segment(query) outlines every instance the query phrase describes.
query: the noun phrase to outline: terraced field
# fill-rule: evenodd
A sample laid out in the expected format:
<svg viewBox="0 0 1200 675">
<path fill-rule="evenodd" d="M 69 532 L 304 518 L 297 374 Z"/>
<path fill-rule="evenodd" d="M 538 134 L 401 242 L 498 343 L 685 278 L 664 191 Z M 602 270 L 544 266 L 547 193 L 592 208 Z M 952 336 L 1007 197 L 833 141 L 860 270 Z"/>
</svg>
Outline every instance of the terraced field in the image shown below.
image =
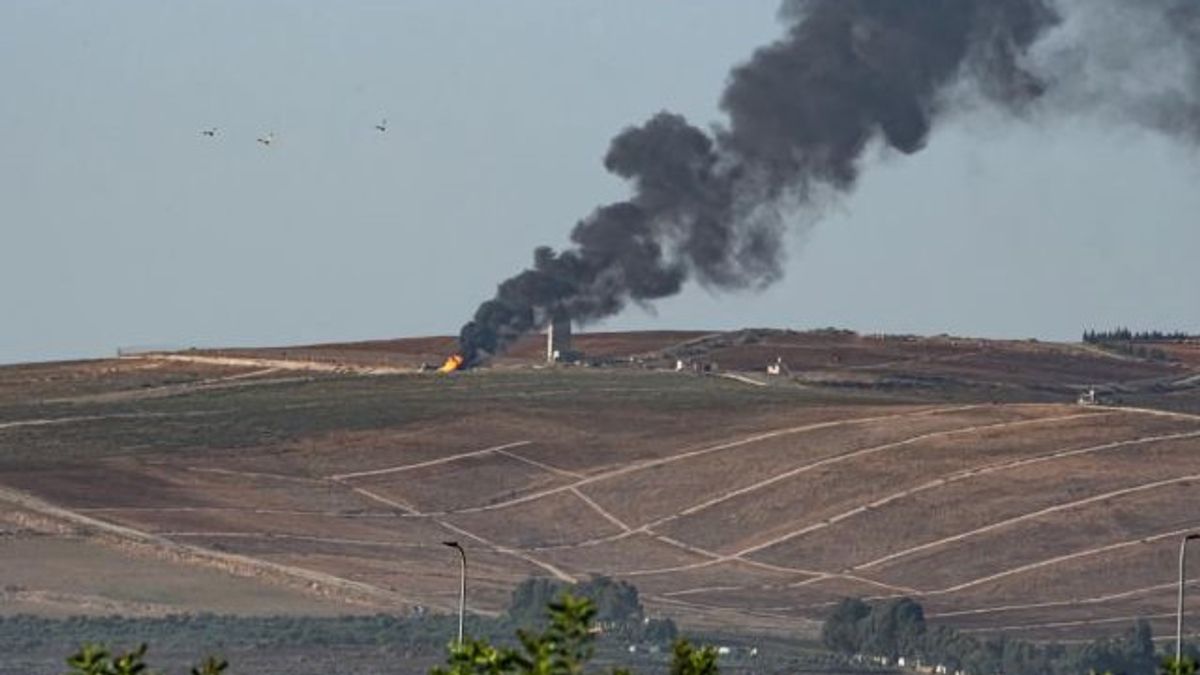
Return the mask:
<svg viewBox="0 0 1200 675">
<path fill-rule="evenodd" d="M 83 394 L 39 397 L 0 392 L 0 494 L 10 531 L 0 548 L 37 537 L 90 541 L 137 560 L 176 565 L 181 580 L 200 573 L 212 594 L 245 593 L 247 582 L 275 589 L 256 609 L 265 613 L 338 602 L 348 612 L 421 605 L 450 610 L 455 602 L 457 563 L 440 541 L 459 539 L 471 558 L 471 606 L 484 613 L 502 609 L 512 585 L 532 574 L 574 579 L 602 573 L 635 582 L 655 610 L 697 625 L 803 632 L 841 597 L 915 596 L 937 622 L 1040 639 L 1088 637 L 1122 631 L 1132 616 L 1146 616 L 1165 634 L 1173 606 L 1174 559 L 1178 535 L 1200 525 L 1194 486 L 1200 479 L 1200 416 L 1145 407 L 1081 407 L 1068 402 L 1005 402 L 785 384 L 757 387 L 720 378 L 636 370 L 494 370 L 446 378 L 421 375 L 292 374 L 213 365 L 214 372 L 177 372 L 170 381 L 129 386 L 126 370 L 89 381 Z M 22 610 L 50 589 L 59 612 L 72 590 L 32 576 L 23 582 Z M 74 593 L 104 608 L 104 588 L 80 574 Z M 164 604 L 125 590 L 111 601 L 163 611 Z M 1142 379 L 1154 366 L 1133 364 L 1120 367 Z"/>
</svg>

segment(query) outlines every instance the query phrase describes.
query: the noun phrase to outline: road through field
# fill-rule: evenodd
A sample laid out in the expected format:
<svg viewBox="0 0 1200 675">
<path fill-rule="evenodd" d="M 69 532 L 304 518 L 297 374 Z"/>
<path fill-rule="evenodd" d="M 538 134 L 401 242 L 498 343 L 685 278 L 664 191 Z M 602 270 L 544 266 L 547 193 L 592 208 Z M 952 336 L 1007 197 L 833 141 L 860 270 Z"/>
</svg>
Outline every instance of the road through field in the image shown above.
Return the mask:
<svg viewBox="0 0 1200 675">
<path fill-rule="evenodd" d="M 295 359 L 275 359 L 252 357 L 232 357 L 177 354 L 157 354 L 132 358 L 215 365 L 268 368 L 279 370 L 308 371 L 343 374 L 374 375 L 413 374 L 417 369 L 379 365 L 375 366 L 360 366 L 342 363 L 335 363 Z"/>
<path fill-rule="evenodd" d="M 1102 604 L 1165 591 L 1175 591 L 1178 587 L 1177 582 L 1171 582 L 1118 592 L 1081 598 L 1073 598 L 1069 600 L 1054 601 L 1020 604 L 1012 604 L 928 613 L 926 618 L 935 619 L 950 618 L 1036 609 L 1045 609 L 1059 607 L 1074 607 L 1090 604 Z M 1188 579 L 1185 584 L 1189 589 L 1200 585 L 1200 579 Z"/>
<path fill-rule="evenodd" d="M 742 490 L 735 491 L 680 512 L 634 528 L 601 509 L 601 514 L 619 525 L 622 532 L 581 542 L 526 549 L 532 552 L 563 550 L 590 547 L 620 540 L 634 534 L 645 533 L 673 546 L 709 557 L 713 562 L 682 566 L 681 569 L 691 569 L 733 559 L 713 552 L 693 547 L 677 540 L 660 536 L 651 528 L 697 510 L 704 506 L 714 504 L 751 490 L 760 488 L 790 476 L 792 472 L 784 476 L 774 476 Z M 579 486 L 644 468 L 692 458 L 715 451 L 744 446 L 750 443 L 780 436 L 780 431 L 756 434 L 729 442 L 695 451 L 689 451 L 654 460 L 637 463 L 578 481 L 574 484 L 546 490 L 526 497 L 538 498 L 548 496 L 566 490 L 582 497 Z M 892 416 L 839 420 L 783 430 L 788 433 L 798 433 L 797 429 L 810 430 L 858 422 L 868 422 L 883 419 L 905 418 L 974 409 L 981 406 L 958 406 L 960 407 L 929 409 Z M 971 429 L 976 430 L 982 427 L 975 425 L 969 428 L 924 434 L 897 442 L 865 449 L 856 452 L 872 452 L 943 434 L 961 432 Z M 746 559 L 745 563 L 766 568 L 793 570 Z M 802 467 L 801 472 L 839 459 L 835 457 Z M 984 425 L 988 428 L 1013 424 L 1008 422 L 997 425 Z M 589 499 L 594 508 L 600 507 Z M 1057 418 L 1038 418 L 1043 421 Z M 1023 420 L 1019 423 L 1040 420 Z M 842 455 L 846 459 L 852 455 Z"/>
<path fill-rule="evenodd" d="M 1004 429 L 1019 426 L 1075 419 L 1094 415 L 1089 413 L 1054 417 L 1012 421 L 983 425 L 975 425 L 942 431 L 928 432 L 901 440 L 857 450 L 812 462 L 775 475 L 745 487 L 730 491 L 698 503 L 679 512 L 651 522 L 647 526 L 652 528 L 695 513 L 746 494 L 757 491 L 779 482 L 820 468 L 874 454 L 930 440 L 962 434 Z"/>
<path fill-rule="evenodd" d="M 654 534 L 654 527 L 671 521 L 745 494 L 750 493 L 791 477 L 826 466 L 856 458 L 910 445 L 922 441 L 967 433 L 1008 428 L 1017 426 L 1066 420 L 1094 414 L 1086 413 L 1006 422 L 984 425 L 973 425 L 956 429 L 925 433 L 902 440 L 861 449 L 823 459 L 794 468 L 740 489 L 731 491 L 689 507 L 680 512 L 643 526 L 639 530 Z M 830 573 L 779 567 L 742 557 L 747 554 L 740 551 L 731 554 L 723 555 L 689 546 L 692 551 L 702 551 L 716 557 L 706 561 L 664 568 L 636 570 L 624 573 L 628 575 L 638 576 L 691 570 L 724 562 L 739 561 L 751 564 L 766 565 L 773 569 L 812 573 L 826 575 Z M 750 553 L 780 542 L 772 540 L 746 549 Z M 798 535 L 788 533 L 776 538 L 785 541 Z M 872 582 L 881 585 L 889 585 L 882 582 Z"/>
<path fill-rule="evenodd" d="M 639 461 L 585 477 L 570 484 L 545 489 L 510 499 L 476 507 L 426 513 L 432 516 L 444 516 L 486 512 L 526 503 L 549 496 L 566 492 L 605 480 L 638 471 L 665 465 L 712 453 L 729 450 L 759 442 L 805 432 L 839 427 L 854 424 L 902 419 L 910 417 L 971 410 L 987 406 L 979 405 L 943 406 L 890 415 L 843 419 L 809 424 L 756 433 L 722 443 L 659 458 Z"/>
<path fill-rule="evenodd" d="M 462 459 L 506 451 L 531 444 L 530 440 L 522 440 L 448 456 L 426 461 L 377 469 L 330 475 L 328 479 L 341 482 L 353 479 L 393 474 L 451 463 Z"/>
<path fill-rule="evenodd" d="M 923 591 L 921 595 L 929 596 L 950 594 L 1008 577 L 1082 558 L 1167 539 L 1175 538 L 1194 531 L 1195 527 L 1191 526 L 1164 532 L 1140 536 L 1136 538 L 1089 549 L 1078 551 L 1029 564 L 1022 565 L 941 589 Z"/>
<path fill-rule="evenodd" d="M 0 423 L 0 431 L 28 427 L 37 427 L 110 420 L 141 419 L 156 419 L 163 418 L 216 415 L 231 412 L 228 410 L 203 410 L 199 411 L 165 412 L 117 413 L 99 415 L 74 416 L 55 418 L 38 418 Z"/>
<path fill-rule="evenodd" d="M 855 571 L 879 567 L 899 559 L 938 548 L 1020 523 L 1030 521 L 1047 515 L 1101 502 L 1113 498 L 1145 491 L 1149 491 L 1175 484 L 1200 480 L 1200 474 L 1193 474 L 1150 482 L 1110 491 L 1082 499 L 1061 503 L 947 537 L 891 553 L 885 556 L 849 567 Z"/>
<path fill-rule="evenodd" d="M 497 552 L 523 560 L 542 569 L 561 581 L 569 583 L 576 583 L 577 579 L 572 575 L 553 565 L 517 549 L 503 545 L 448 522 L 435 519 L 435 522 L 451 531 L 464 536 Z"/>
<path fill-rule="evenodd" d="M 815 523 L 753 546 L 742 549 L 731 555 L 680 566 L 650 570 L 634 570 L 633 576 L 695 569 L 733 560 L 747 560 L 744 556 L 806 534 L 829 527 L 840 521 L 918 493 L 939 488 L 949 483 L 971 479 L 992 473 L 1073 456 L 1160 442 L 1200 437 L 1200 431 L 1186 431 L 1168 434 L 1159 434 L 1068 450 L 1063 450 L 961 470 L 894 493 L 849 510 L 820 523 Z M 1122 488 L 1091 497 L 1057 505 L 988 525 L 935 542 L 914 547 L 850 568 L 842 574 L 816 572 L 817 576 L 789 585 L 796 588 L 832 578 L 844 578 L 895 590 L 907 595 L 924 595 L 951 592 L 1006 576 L 1064 562 L 1068 560 L 1146 541 L 1147 537 L 1140 537 L 1133 541 L 1081 552 L 1015 568 L 948 589 L 924 592 L 917 589 L 899 589 L 894 585 L 852 575 L 847 572 L 871 568 L 887 562 L 1006 526 L 1015 524 L 1049 514 L 1117 497 L 1198 479 L 1200 475 L 1173 478 Z M 681 595 L 715 589 L 711 586 L 682 590 L 671 593 Z M 751 587 L 724 585 L 719 590 L 731 592 Z M 1184 419 L 1200 419 L 1195 416 L 1166 414 L 1170 417 Z M 1174 535 L 1174 531 L 1165 534 L 1151 535 L 1150 540 Z M 1071 419 L 1076 414 L 1040 420 Z M 1142 409 L 1123 409 L 1123 412 L 1142 413 Z M 1038 420 L 1021 420 L 1017 424 L 1027 424 Z M 1156 416 L 1158 411 L 1149 411 Z"/>
<path fill-rule="evenodd" d="M 1070 450 L 1059 451 L 1033 457 L 1007 461 L 956 472 L 886 496 L 831 517 L 824 521 L 784 534 L 762 543 L 738 551 L 736 555 L 747 555 L 832 526 L 842 521 L 902 499 L 927 491 L 941 488 L 947 485 L 988 475 L 994 473 L 1069 457 L 1156 442 L 1200 437 L 1200 431 L 1150 436 Z M 1058 419 L 1073 419 L 1069 416 Z"/>
</svg>

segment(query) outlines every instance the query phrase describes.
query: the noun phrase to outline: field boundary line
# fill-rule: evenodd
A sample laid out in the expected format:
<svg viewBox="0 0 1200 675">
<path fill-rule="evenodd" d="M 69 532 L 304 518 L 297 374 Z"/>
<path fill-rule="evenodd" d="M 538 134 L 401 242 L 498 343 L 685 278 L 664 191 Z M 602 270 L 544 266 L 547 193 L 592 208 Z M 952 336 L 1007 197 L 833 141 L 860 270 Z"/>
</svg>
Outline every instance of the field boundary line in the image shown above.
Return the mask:
<svg viewBox="0 0 1200 675">
<path fill-rule="evenodd" d="M 818 576 L 789 584 L 787 588 L 801 588 L 832 579 L 841 579 L 872 586 L 903 595 L 919 595 L 923 593 L 917 589 L 888 583 L 842 572 L 822 572 Z"/>
<path fill-rule="evenodd" d="M 985 431 L 1015 426 L 1067 420 L 1094 415 L 1094 413 L 1087 413 L 1066 416 L 1020 420 L 984 425 L 974 425 L 952 429 L 925 433 L 896 441 L 859 449 L 825 458 L 791 469 L 753 484 L 701 502 L 672 515 L 663 517 L 646 525 L 651 528 L 697 513 L 716 505 L 794 477 L 823 467 L 906 446 L 937 438 L 981 431 Z"/>
<path fill-rule="evenodd" d="M 155 532 L 157 536 L 165 537 L 196 538 L 210 537 L 215 538 L 306 541 L 310 542 L 408 549 L 433 549 L 434 545 L 407 543 L 403 542 L 330 537 L 284 533 L 232 531 L 218 532 L 189 531 Z"/>
<path fill-rule="evenodd" d="M 975 633 L 1043 629 L 1065 628 L 1123 622 L 1132 623 L 1140 618 L 1145 620 L 1175 618 L 1175 613 L 1156 614 L 1116 617 L 1108 617 L 1100 619 L 1086 619 L 1035 624 L 1027 624 L 993 627 L 959 629 L 960 633 Z"/>
<path fill-rule="evenodd" d="M 532 459 L 505 449 L 501 449 L 494 451 L 498 454 L 509 457 L 516 460 L 544 470 L 553 473 L 574 479 L 582 479 L 584 476 L 578 473 L 555 467 L 537 460 Z"/>
<path fill-rule="evenodd" d="M 1176 411 L 1162 410 L 1151 408 L 1128 406 L 1112 406 L 1107 409 L 1159 416 L 1186 419 L 1200 421 L 1200 415 L 1180 412 Z"/>
<path fill-rule="evenodd" d="M 1163 539 L 1175 537 L 1194 531 L 1195 527 L 1189 527 L 1118 542 L 1099 547 L 1074 552 L 1023 565 L 938 590 L 920 592 L 920 595 L 928 596 L 949 594 L 1003 578 L 1081 558 L 1154 542 Z"/>
<path fill-rule="evenodd" d="M 394 518 L 395 514 L 391 512 L 369 512 L 309 511 L 294 509 L 279 509 L 240 507 L 212 506 L 177 507 L 83 507 L 72 510 L 79 514 L 117 512 L 144 513 L 199 512 L 209 511 L 218 512 L 327 517 L 343 519 L 365 519 Z"/>
<path fill-rule="evenodd" d="M 33 603 L 45 607 L 73 608 L 77 612 L 81 610 L 99 610 L 111 614 L 163 617 L 179 613 L 179 608 L 150 601 L 126 601 L 102 595 L 37 589 L 18 588 L 0 589 L 0 601 Z"/>
<path fill-rule="evenodd" d="M 569 492 L 585 503 L 593 511 L 626 533 L 632 532 L 631 528 L 618 518 L 610 513 L 580 491 L 575 488 L 571 488 Z"/>
<path fill-rule="evenodd" d="M 450 511 L 444 511 L 428 514 L 439 516 L 468 514 L 495 510 L 525 503 L 615 477 L 645 469 L 664 465 L 690 458 L 743 446 L 780 437 L 841 426 L 957 412 L 988 407 L 985 403 L 959 406 L 943 406 L 889 415 L 840 419 L 772 430 L 767 432 L 761 432 L 729 441 L 659 458 L 643 460 L 586 477 L 572 484 L 550 488 L 496 503 Z"/>
<path fill-rule="evenodd" d="M 1016 604 L 948 611 L 928 614 L 926 618 L 941 618 L 987 614 L 1067 606 L 1075 606 L 1087 604 L 1099 604 L 1126 599 L 1165 590 L 1175 591 L 1179 585 L 1175 582 L 1160 584 L 1098 596 L 1065 600 L 1020 604 Z M 1200 584 L 1200 579 L 1190 579 L 1185 582 L 1185 587 L 1194 587 Z"/>
<path fill-rule="evenodd" d="M 6 422 L 0 423 L 0 431 L 15 428 L 49 426 L 95 421 L 99 421 L 123 419 L 146 419 L 216 415 L 231 412 L 227 410 L 201 410 L 199 411 L 156 412 L 113 413 L 102 415 L 89 415 L 54 418 L 41 418 Z"/>
<path fill-rule="evenodd" d="M 1200 480 L 1200 474 L 1190 474 L 1126 487 L 1068 502 L 1064 502 L 999 521 L 971 530 L 889 554 L 874 560 L 852 566 L 849 570 L 857 570 L 875 568 L 908 556 L 958 542 L 1020 523 L 1083 506 L 1178 483 Z"/>
<path fill-rule="evenodd" d="M 668 536 L 650 532 L 650 534 L 654 539 L 673 547 L 704 557 L 709 559 L 707 563 L 714 564 L 722 561 L 722 555 L 686 543 Z"/>
<path fill-rule="evenodd" d="M 646 460 L 588 477 L 573 487 L 578 487 L 614 477 L 687 459 L 790 435 L 854 424 L 867 423 L 964 411 L 984 407 L 980 405 L 967 405 L 926 409 L 912 412 L 890 415 L 834 420 L 767 431 L 691 451 L 665 457 Z"/>
<path fill-rule="evenodd" d="M 649 530 L 643 527 L 639 527 L 631 530 L 568 544 L 556 544 L 543 546 L 531 547 L 523 549 L 530 552 L 544 552 L 551 551 L 570 550 L 594 547 L 621 540 L 639 534 L 654 535 Z"/>
<path fill-rule="evenodd" d="M 413 600 L 396 592 L 322 572 L 278 563 L 243 555 L 227 553 L 172 541 L 163 537 L 130 527 L 87 516 L 53 504 L 33 495 L 5 486 L 0 486 L 0 499 L 55 520 L 64 521 L 99 532 L 102 540 L 106 537 L 119 542 L 145 547 L 169 560 L 185 566 L 195 565 L 218 569 L 235 576 L 260 579 L 315 595 L 375 606 L 402 603 L 413 604 Z"/>
<path fill-rule="evenodd" d="M 517 549 L 499 544 L 447 521 L 439 519 L 433 519 L 436 523 L 449 530 L 460 535 L 471 539 L 492 549 L 497 552 L 523 560 L 548 572 L 561 581 L 572 584 L 577 582 L 576 578 L 553 564 L 543 561 Z"/>
<path fill-rule="evenodd" d="M 458 460 L 502 451 L 531 444 L 533 441 L 525 440 L 495 446 L 415 463 L 377 469 L 330 475 L 327 479 L 339 482 L 360 478 L 387 475 L 454 462 Z"/>
<path fill-rule="evenodd" d="M 698 587 L 673 591 L 667 591 L 658 593 L 659 597 L 669 598 L 679 596 L 696 594 L 708 592 L 722 592 L 746 590 L 746 586 L 731 585 L 733 586 L 714 586 Z"/>
<path fill-rule="evenodd" d="M 636 531 L 646 531 L 662 541 L 692 552 L 716 558 L 710 564 L 717 562 L 735 561 L 775 571 L 814 575 L 837 574 L 775 565 L 745 557 L 748 553 L 765 548 L 778 542 L 770 542 L 730 554 L 721 554 L 688 544 L 654 532 L 653 528 L 657 526 L 741 495 L 749 493 L 766 486 L 823 466 L 939 437 L 1018 425 L 1054 422 L 1092 416 L 1099 413 L 1082 413 L 1071 415 L 1039 418 L 970 426 L 921 434 L 897 441 L 856 450 L 815 461 L 693 506 L 680 512 L 639 527 Z M 693 563 L 688 565 L 648 570 L 637 570 L 633 572 L 640 575 L 686 571 L 705 565 L 705 563 Z M 866 583 L 892 589 L 902 588 L 873 580 L 857 579 Z"/>
<path fill-rule="evenodd" d="M 723 562 L 729 562 L 731 561 L 714 558 L 702 561 L 667 567 L 634 570 L 622 572 L 614 576 L 625 577 L 649 576 L 661 574 L 671 574 L 714 566 Z"/>
<path fill-rule="evenodd" d="M 763 543 L 738 551 L 736 555 L 745 556 L 785 542 L 832 526 L 842 521 L 919 493 L 998 472 L 1030 465 L 1079 455 L 1144 444 L 1200 437 L 1200 431 L 1193 431 L 1137 438 L 1017 459 L 957 471 L 867 503 Z M 1052 418 L 1058 420 L 1072 419 L 1077 416 Z"/>
<path fill-rule="evenodd" d="M 417 370 L 413 368 L 400 368 L 392 366 L 362 366 L 345 363 L 339 364 L 308 360 L 272 358 L 194 355 L 174 354 L 147 354 L 127 358 L 145 360 L 159 360 L 208 364 L 208 365 L 257 366 L 264 368 L 274 368 L 282 370 L 323 372 L 340 374 L 377 375 L 412 374 Z"/>
<path fill-rule="evenodd" d="M 410 515 L 417 516 L 423 515 L 415 508 L 407 504 L 394 500 L 388 498 L 363 488 L 339 481 L 334 481 L 335 483 L 345 486 L 353 492 L 377 503 L 386 505 L 404 512 Z"/>
<path fill-rule="evenodd" d="M 325 479 L 302 476 L 292 476 L 284 474 L 261 472 L 240 471 L 228 469 L 188 466 L 183 469 L 193 472 L 252 478 L 259 478 L 308 484 L 327 485 L 329 481 Z"/>
</svg>

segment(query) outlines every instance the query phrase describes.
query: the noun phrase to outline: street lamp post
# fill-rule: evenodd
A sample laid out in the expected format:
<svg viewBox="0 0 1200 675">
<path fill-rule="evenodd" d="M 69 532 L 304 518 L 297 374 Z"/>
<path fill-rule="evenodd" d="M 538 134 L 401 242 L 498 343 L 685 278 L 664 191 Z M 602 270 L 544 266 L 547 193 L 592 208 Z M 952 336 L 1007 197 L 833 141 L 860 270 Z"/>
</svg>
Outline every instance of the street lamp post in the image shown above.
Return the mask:
<svg viewBox="0 0 1200 675">
<path fill-rule="evenodd" d="M 457 541 L 443 541 L 443 545 L 456 549 L 459 553 L 461 562 L 458 627 L 457 638 L 457 644 L 462 646 L 464 635 L 465 600 L 466 582 L 466 569 L 467 565 L 465 551 Z"/>
<path fill-rule="evenodd" d="M 1185 584 L 1186 550 L 1188 541 L 1200 538 L 1200 534 L 1193 533 L 1183 537 L 1180 543 L 1179 560 L 1178 594 L 1177 611 L 1177 624 L 1175 658 L 1177 664 L 1181 663 L 1182 651 L 1183 618 L 1184 606 Z"/>
</svg>

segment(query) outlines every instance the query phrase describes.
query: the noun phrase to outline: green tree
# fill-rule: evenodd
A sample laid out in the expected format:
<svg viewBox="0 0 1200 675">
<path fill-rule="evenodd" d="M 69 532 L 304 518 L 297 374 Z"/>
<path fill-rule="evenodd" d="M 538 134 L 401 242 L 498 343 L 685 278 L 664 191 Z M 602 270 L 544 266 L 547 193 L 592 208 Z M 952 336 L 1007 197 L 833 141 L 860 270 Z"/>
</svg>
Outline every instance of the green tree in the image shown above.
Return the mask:
<svg viewBox="0 0 1200 675">
<path fill-rule="evenodd" d="M 853 654 L 862 652 L 862 643 L 861 622 L 871 614 L 871 607 L 861 600 L 856 598 L 845 598 L 838 604 L 827 618 L 822 629 L 822 640 L 825 646 L 833 651 L 848 654 Z"/>
<path fill-rule="evenodd" d="M 1190 657 L 1184 656 L 1177 660 L 1173 657 L 1168 657 L 1163 660 L 1161 666 L 1161 673 L 1164 675 L 1197 675 L 1197 662 Z"/>
<path fill-rule="evenodd" d="M 71 669 L 67 675 L 156 675 L 144 661 L 148 646 L 143 643 L 136 649 L 120 654 L 111 653 L 105 646 L 93 644 L 84 645 L 78 652 L 67 659 L 67 665 Z M 206 661 L 190 670 L 191 675 L 220 675 L 225 672 L 228 665 L 226 661 L 210 656 Z"/>
<path fill-rule="evenodd" d="M 718 653 L 714 647 L 708 646 L 697 648 L 684 639 L 675 642 L 673 649 L 673 658 L 670 670 L 670 675 L 717 675 L 719 671 L 717 663 Z"/>
<path fill-rule="evenodd" d="M 596 621 L 626 624 L 641 623 L 644 617 L 644 612 L 637 589 L 630 583 L 616 580 L 603 576 L 596 576 L 576 586 L 572 593 L 589 599 L 596 605 Z"/>
<path fill-rule="evenodd" d="M 519 625 L 542 627 L 545 621 L 545 608 L 565 591 L 575 596 L 591 599 L 596 609 L 595 620 L 604 624 L 617 624 L 627 626 L 641 624 L 644 618 L 644 611 L 636 587 L 624 581 L 620 581 L 604 576 L 596 576 L 576 584 L 568 584 L 545 578 L 528 578 L 514 589 L 508 610 L 509 617 Z"/>
<path fill-rule="evenodd" d="M 539 627 L 544 624 L 546 607 L 566 589 L 565 584 L 551 579 L 539 577 L 533 577 L 523 580 L 513 591 L 507 612 L 509 616 L 517 625 L 528 627 Z"/>
<path fill-rule="evenodd" d="M 84 645 L 81 650 L 67 659 L 67 664 L 71 668 L 70 675 L 152 675 L 143 660 L 148 647 L 144 643 L 136 649 L 124 654 L 114 655 L 101 645 Z"/>
<path fill-rule="evenodd" d="M 446 666 L 435 669 L 431 675 L 582 675 L 594 653 L 596 605 L 591 599 L 564 593 L 549 605 L 547 626 L 542 631 L 518 629 L 519 649 L 494 646 L 486 640 L 470 639 L 451 646 Z M 677 641 L 673 650 L 672 675 L 718 675 L 716 650 L 710 647 L 696 648 L 685 641 Z M 616 671 L 615 675 L 629 675 L 624 671 Z"/>
</svg>

